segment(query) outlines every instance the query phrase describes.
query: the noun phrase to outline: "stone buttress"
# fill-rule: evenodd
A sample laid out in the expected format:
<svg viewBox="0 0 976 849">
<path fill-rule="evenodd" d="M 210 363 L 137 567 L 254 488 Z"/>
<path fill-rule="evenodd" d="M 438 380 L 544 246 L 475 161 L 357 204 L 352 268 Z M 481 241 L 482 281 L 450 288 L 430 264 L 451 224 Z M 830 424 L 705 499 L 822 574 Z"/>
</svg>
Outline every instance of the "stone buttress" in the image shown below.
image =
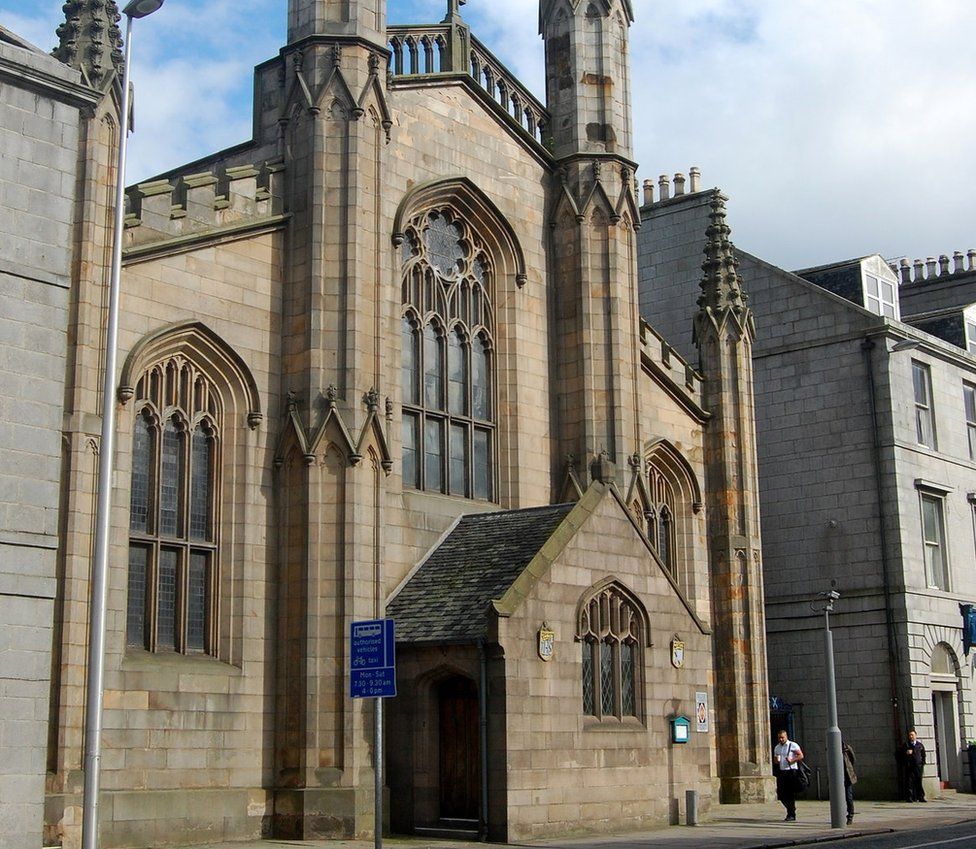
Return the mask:
<svg viewBox="0 0 976 849">
<path fill-rule="evenodd" d="M 540 5 L 540 30 L 545 42 L 548 109 L 551 113 L 551 145 L 557 163 L 549 214 L 554 320 L 551 356 L 558 438 L 553 470 L 568 455 L 590 467 L 595 477 L 622 485 L 627 466 L 625 459 L 638 449 L 637 356 L 638 316 L 635 229 L 639 222 L 635 196 L 627 44 L 633 14 L 629 0 L 596 3 L 543 1 Z"/>
<path fill-rule="evenodd" d="M 756 802 L 770 798 L 771 786 L 763 591 L 751 347 L 755 336 L 755 323 L 742 290 L 722 197 L 717 191 L 712 200 L 698 312 L 694 321 L 694 337 L 704 378 L 704 405 L 712 417 L 705 431 L 705 453 L 708 531 L 715 656 L 715 689 L 723 697 L 716 700 L 718 764 L 722 803 Z"/>
<path fill-rule="evenodd" d="M 285 271 L 282 386 L 290 393 L 276 463 L 279 569 L 274 833 L 282 838 L 355 837 L 373 833 L 373 704 L 347 697 L 349 622 L 382 615 L 383 515 L 386 477 L 392 467 L 386 446 L 383 398 L 391 378 L 382 340 L 398 305 L 380 282 L 393 279 L 391 249 L 381 210 L 381 178 L 391 125 L 386 103 L 386 4 L 380 0 L 291 0 L 288 5 L 288 45 L 283 49 L 285 99 L 279 120 L 286 170 L 286 205 L 292 217 Z"/>
</svg>

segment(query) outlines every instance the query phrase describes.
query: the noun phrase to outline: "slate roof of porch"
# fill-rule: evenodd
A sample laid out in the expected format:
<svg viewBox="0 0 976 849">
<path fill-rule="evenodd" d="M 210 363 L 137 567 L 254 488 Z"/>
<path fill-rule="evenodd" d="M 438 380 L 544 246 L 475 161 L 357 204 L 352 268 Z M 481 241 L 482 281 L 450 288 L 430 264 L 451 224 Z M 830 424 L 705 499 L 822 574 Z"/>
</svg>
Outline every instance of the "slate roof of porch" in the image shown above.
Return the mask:
<svg viewBox="0 0 976 849">
<path fill-rule="evenodd" d="M 395 619 L 397 643 L 451 643 L 475 641 L 486 636 L 488 607 L 492 600 L 501 598 L 549 539 L 575 505 L 563 504 L 542 507 L 463 516 L 452 531 L 428 557 L 387 605 L 387 616 Z"/>
</svg>

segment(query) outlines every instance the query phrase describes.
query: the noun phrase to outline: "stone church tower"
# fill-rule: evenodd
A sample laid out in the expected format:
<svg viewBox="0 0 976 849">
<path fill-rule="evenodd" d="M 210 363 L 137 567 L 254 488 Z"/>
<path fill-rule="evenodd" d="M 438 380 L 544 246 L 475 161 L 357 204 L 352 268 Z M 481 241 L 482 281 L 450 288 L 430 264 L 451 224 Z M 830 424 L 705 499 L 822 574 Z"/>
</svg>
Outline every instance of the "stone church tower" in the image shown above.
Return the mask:
<svg viewBox="0 0 976 849">
<path fill-rule="evenodd" d="M 540 4 L 540 29 L 545 42 L 547 90 L 556 178 L 550 220 L 557 323 L 552 338 L 561 450 L 559 458 L 572 455 L 591 469 L 595 477 L 624 483 L 627 458 L 638 449 L 636 374 L 638 369 L 636 342 L 638 327 L 635 230 L 639 223 L 634 191 L 628 40 L 633 14 L 630 0 L 557 2 L 545 0 Z"/>
<path fill-rule="evenodd" d="M 713 416 L 705 433 L 706 491 L 717 690 L 726 695 L 717 708 L 719 772 L 722 802 L 734 803 L 766 800 L 770 795 L 768 705 L 757 468 L 756 461 L 752 357 L 755 323 L 741 284 L 722 197 L 717 191 L 712 198 L 698 311 L 694 321 L 694 335 L 705 380 L 704 403 Z"/>
</svg>

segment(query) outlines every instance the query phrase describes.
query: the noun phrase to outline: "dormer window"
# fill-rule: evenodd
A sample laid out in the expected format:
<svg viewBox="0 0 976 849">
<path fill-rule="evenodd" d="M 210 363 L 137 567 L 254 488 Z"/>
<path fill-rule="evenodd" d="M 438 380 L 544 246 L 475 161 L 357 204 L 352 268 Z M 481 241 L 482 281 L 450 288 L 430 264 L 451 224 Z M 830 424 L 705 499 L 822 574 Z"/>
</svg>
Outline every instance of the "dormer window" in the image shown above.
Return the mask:
<svg viewBox="0 0 976 849">
<path fill-rule="evenodd" d="M 899 315 L 897 293 L 897 283 L 871 273 L 864 272 L 864 306 L 873 313 L 891 318 L 898 319 Z"/>
<path fill-rule="evenodd" d="M 976 354 L 976 318 L 967 312 L 965 320 L 966 342 L 966 348 L 969 353 Z"/>
</svg>

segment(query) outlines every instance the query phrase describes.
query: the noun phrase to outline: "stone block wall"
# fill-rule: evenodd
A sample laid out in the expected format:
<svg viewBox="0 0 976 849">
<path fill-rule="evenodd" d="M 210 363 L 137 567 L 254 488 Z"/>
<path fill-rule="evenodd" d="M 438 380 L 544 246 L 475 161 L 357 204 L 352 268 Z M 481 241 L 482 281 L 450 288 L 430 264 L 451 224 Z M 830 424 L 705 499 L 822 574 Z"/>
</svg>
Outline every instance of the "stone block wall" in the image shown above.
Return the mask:
<svg viewBox="0 0 976 849">
<path fill-rule="evenodd" d="M 58 484 L 61 466 L 69 292 L 81 122 L 80 109 L 94 102 L 93 93 L 81 87 L 79 75 L 47 56 L 5 40 L 0 45 L 0 220 L 0 408 L 0 614 L 0 848 L 13 849 L 41 846 L 41 837 L 59 518 Z"/>
</svg>

